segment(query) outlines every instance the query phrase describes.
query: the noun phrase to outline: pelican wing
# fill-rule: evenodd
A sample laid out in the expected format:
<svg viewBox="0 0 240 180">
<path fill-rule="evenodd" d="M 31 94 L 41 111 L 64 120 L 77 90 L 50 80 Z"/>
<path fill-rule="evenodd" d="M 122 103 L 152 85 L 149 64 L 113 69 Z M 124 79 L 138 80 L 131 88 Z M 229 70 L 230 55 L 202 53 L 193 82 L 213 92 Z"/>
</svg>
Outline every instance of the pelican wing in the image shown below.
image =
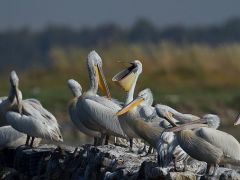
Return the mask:
<svg viewBox="0 0 240 180">
<path fill-rule="evenodd" d="M 42 106 L 39 100 L 33 98 L 29 98 L 23 101 L 28 101 L 30 103 L 34 103 Z"/>
<path fill-rule="evenodd" d="M 207 128 L 207 127 L 205 128 L 201 128 L 196 131 L 196 135 L 197 135 L 202 138 L 209 142 L 211 144 L 219 148 L 223 151 L 224 155 L 232 157 L 232 158 L 240 160 L 240 145 L 238 141 L 231 135 L 222 131 L 217 130 L 212 128 Z"/>
<path fill-rule="evenodd" d="M 0 127 L 0 148 L 8 147 L 15 144 L 13 143 L 15 142 L 19 139 L 23 140 L 19 143 L 21 144 L 15 145 L 18 146 L 22 144 L 24 144 L 24 142 L 26 139 L 26 135 L 16 130 L 10 126 L 4 126 Z"/>
<path fill-rule="evenodd" d="M 85 104 L 82 106 L 87 113 L 88 114 L 91 116 L 91 120 L 92 119 L 103 128 L 110 132 L 115 134 L 116 135 L 125 136 L 125 134 L 122 129 L 117 116 L 115 115 L 121 108 L 121 106 L 106 98 L 98 96 L 88 96 L 88 97 L 84 99 Z"/>
<path fill-rule="evenodd" d="M 86 127 L 85 126 L 81 121 L 79 118 L 77 111 L 76 106 L 77 101 L 75 100 L 74 100 L 69 104 L 68 108 L 68 112 L 71 119 L 74 124 L 78 129 L 79 130 L 83 133 L 91 137 L 100 137 L 100 133 L 96 131 L 91 130 Z"/>
<path fill-rule="evenodd" d="M 29 100 L 24 100 L 24 104 L 23 105 L 24 111 L 28 114 L 32 115 L 37 114 L 42 116 L 46 118 L 46 120 L 50 121 L 54 121 L 57 122 L 55 117 L 48 111 L 44 108 L 38 100 L 35 101 L 35 99 L 27 99 Z"/>
<path fill-rule="evenodd" d="M 6 118 L 9 124 L 15 129 L 19 131 L 27 134 L 34 137 L 44 138 L 57 141 L 62 141 L 61 133 L 60 135 L 59 133 L 60 131 L 53 126 L 47 124 L 43 117 L 39 115 L 37 115 L 38 113 L 36 112 L 31 114 L 34 114 L 32 115 L 26 115 L 11 111 L 8 111 L 6 114 Z"/>
<path fill-rule="evenodd" d="M 40 137 L 49 139 L 53 139 L 57 141 L 62 141 L 62 137 L 56 118 L 49 112 L 44 108 L 42 106 L 39 101 L 31 100 L 25 100 L 21 103 L 23 103 L 23 114 L 19 114 L 18 112 L 13 112 L 11 111 L 7 112 L 6 116 L 7 120 L 11 126 L 20 131 L 30 135 L 34 137 Z"/>
</svg>

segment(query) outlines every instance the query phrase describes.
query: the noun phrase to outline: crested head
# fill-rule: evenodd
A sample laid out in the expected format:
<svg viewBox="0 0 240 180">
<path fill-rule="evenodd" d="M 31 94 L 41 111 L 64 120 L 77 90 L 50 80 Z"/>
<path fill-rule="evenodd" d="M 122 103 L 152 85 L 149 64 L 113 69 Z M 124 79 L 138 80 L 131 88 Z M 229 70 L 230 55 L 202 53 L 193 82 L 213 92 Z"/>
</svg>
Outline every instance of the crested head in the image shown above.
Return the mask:
<svg viewBox="0 0 240 180">
<path fill-rule="evenodd" d="M 134 70 L 139 74 L 142 73 L 142 64 L 139 60 L 135 60 L 129 63 L 132 64 L 134 66 Z"/>
<path fill-rule="evenodd" d="M 19 81 L 19 79 L 15 71 L 13 71 L 15 70 L 11 71 L 10 76 L 10 82 L 12 86 L 16 86 L 17 88 Z"/>
<path fill-rule="evenodd" d="M 69 79 L 67 82 L 68 86 L 72 92 L 75 97 L 77 97 L 81 96 L 82 92 L 82 87 L 81 86 L 78 82 L 73 79 Z"/>
<path fill-rule="evenodd" d="M 203 119 L 206 120 L 207 123 L 210 128 L 212 128 L 217 129 L 220 125 L 220 120 L 219 116 L 212 114 L 207 114 L 203 116 Z"/>
<path fill-rule="evenodd" d="M 88 55 L 87 60 L 88 64 L 96 65 L 101 66 L 102 66 L 102 59 L 101 58 L 95 50 L 91 51 Z"/>
<path fill-rule="evenodd" d="M 161 108 L 163 107 L 159 104 L 156 104 L 155 106 L 156 112 L 159 117 L 163 117 L 164 118 L 166 113 L 169 111 L 165 108 Z"/>
<path fill-rule="evenodd" d="M 138 97 L 140 97 L 144 98 L 144 101 L 147 105 L 151 106 L 153 103 L 153 96 L 151 90 L 148 88 L 147 88 L 143 90 L 138 93 Z"/>
</svg>

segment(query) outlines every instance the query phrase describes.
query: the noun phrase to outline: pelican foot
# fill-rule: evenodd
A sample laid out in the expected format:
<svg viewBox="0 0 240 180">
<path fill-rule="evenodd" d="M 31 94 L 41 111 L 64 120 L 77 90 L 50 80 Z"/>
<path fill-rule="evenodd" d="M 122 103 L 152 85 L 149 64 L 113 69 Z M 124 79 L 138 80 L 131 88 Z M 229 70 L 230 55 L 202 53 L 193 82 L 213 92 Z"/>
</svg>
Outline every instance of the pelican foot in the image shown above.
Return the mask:
<svg viewBox="0 0 240 180">
<path fill-rule="evenodd" d="M 134 153 L 133 149 L 131 147 L 125 152 L 130 153 Z"/>
<path fill-rule="evenodd" d="M 138 149 L 138 154 L 143 154 L 144 152 L 147 153 L 146 150 L 146 145 L 143 145 L 145 146 L 141 149 L 142 148 Z"/>
<path fill-rule="evenodd" d="M 115 143 L 114 144 L 115 146 L 124 147 L 122 148 L 127 148 L 128 146 L 123 144 Z"/>
</svg>

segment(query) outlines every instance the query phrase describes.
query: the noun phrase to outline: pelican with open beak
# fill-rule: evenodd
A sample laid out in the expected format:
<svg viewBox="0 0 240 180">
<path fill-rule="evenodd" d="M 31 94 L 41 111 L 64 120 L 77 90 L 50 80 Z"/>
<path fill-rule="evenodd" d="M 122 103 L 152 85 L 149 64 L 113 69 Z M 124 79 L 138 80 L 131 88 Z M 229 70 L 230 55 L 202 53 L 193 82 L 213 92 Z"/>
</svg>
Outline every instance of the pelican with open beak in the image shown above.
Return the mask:
<svg viewBox="0 0 240 180">
<path fill-rule="evenodd" d="M 117 103 L 112 100 L 110 94 L 106 81 L 102 68 L 102 60 L 100 56 L 94 51 L 89 53 L 87 60 L 87 67 L 90 80 L 90 87 L 87 91 L 83 93 L 81 97 L 78 98 L 77 107 L 79 121 L 87 128 L 93 131 L 99 131 L 102 135 L 102 139 L 106 135 L 110 135 L 120 137 L 125 137 L 125 134 L 121 128 L 120 124 L 116 115 L 115 116 L 116 112 L 120 110 L 121 106 Z M 99 87 L 107 97 L 97 95 L 98 87 Z"/>
<path fill-rule="evenodd" d="M 204 124 L 198 124 L 201 123 L 213 124 L 206 121 L 209 120 L 203 118 L 195 121 L 187 125 L 183 125 L 179 127 L 175 124 L 171 114 L 172 113 L 166 112 L 165 116 L 171 125 L 175 127 L 168 131 L 176 133 L 178 142 L 182 149 L 188 153 L 191 157 L 200 161 L 204 161 L 208 164 L 207 168 L 207 172 L 209 175 L 209 170 L 212 165 L 214 166 L 213 176 L 215 174 L 218 164 L 224 164 L 228 163 L 240 166 L 240 145 L 238 141 L 231 135 L 222 131 L 216 130 L 215 127 L 210 128 L 208 127 L 200 127 L 205 125 Z M 189 129 L 196 129 L 193 131 Z"/>
<path fill-rule="evenodd" d="M 125 133 L 130 141 L 130 149 L 128 150 L 132 151 L 133 142 L 133 138 L 139 138 L 139 137 L 136 133 L 129 125 L 129 121 L 131 121 L 131 119 L 142 118 L 147 118 L 147 117 L 140 113 L 140 109 L 134 109 L 128 113 L 124 114 L 124 112 L 126 112 L 131 109 L 127 107 L 129 106 L 128 105 L 133 99 L 134 93 L 137 81 L 139 76 L 142 72 L 142 64 L 139 60 L 135 60 L 131 62 L 130 61 L 130 66 L 116 74 L 112 79 L 112 81 L 121 87 L 127 93 L 126 97 L 124 110 L 119 111 L 115 114 L 117 115 L 122 128 Z M 149 101 L 149 106 L 151 106 L 153 101 Z"/>
</svg>

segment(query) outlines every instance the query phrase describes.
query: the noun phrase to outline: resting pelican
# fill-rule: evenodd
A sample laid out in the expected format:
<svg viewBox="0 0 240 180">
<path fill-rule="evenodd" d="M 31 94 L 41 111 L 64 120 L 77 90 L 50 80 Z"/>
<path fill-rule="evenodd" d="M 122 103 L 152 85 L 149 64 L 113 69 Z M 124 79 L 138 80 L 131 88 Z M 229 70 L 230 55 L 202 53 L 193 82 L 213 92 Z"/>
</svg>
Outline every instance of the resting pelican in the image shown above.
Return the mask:
<svg viewBox="0 0 240 180">
<path fill-rule="evenodd" d="M 18 88 L 19 80 L 17 75 L 15 71 L 12 71 L 10 79 L 11 85 L 11 89 L 10 94 L 8 98 L 5 102 L 5 116 L 8 123 L 15 129 L 23 133 L 27 134 L 27 139 L 26 143 L 27 145 L 31 135 L 32 139 L 30 146 L 32 146 L 35 138 L 41 138 L 53 140 L 58 141 L 63 141 L 56 118 L 49 112 L 44 108 L 42 106 L 38 100 L 33 99 L 23 100 L 21 91 Z"/>
<path fill-rule="evenodd" d="M 87 136 L 94 137 L 94 145 L 98 144 L 97 143 L 97 138 L 99 138 L 101 137 L 101 133 L 97 131 L 91 130 L 86 127 L 85 126 L 79 118 L 77 112 L 78 111 L 77 106 L 77 102 L 79 97 L 81 97 L 82 93 L 82 88 L 80 84 L 76 81 L 72 79 L 68 80 L 68 85 L 74 97 L 69 104 L 68 108 L 68 112 L 71 119 L 74 124 L 78 129 L 79 130 L 83 133 L 87 135 Z"/>
<path fill-rule="evenodd" d="M 126 122 L 129 127 L 139 137 L 147 142 L 158 151 L 160 163 L 163 166 L 167 166 L 171 161 L 172 160 L 172 156 L 164 156 L 166 155 L 165 151 L 170 152 L 166 154 L 168 155 L 174 153 L 179 162 L 186 158 L 186 153 L 179 147 L 173 132 L 164 132 L 164 131 L 166 127 L 161 126 L 166 123 L 161 123 L 161 122 L 166 120 L 159 118 L 158 121 L 155 119 L 152 121 L 148 121 L 145 119 L 140 117 L 136 117 L 136 119 L 133 115 L 132 118 L 130 118 L 126 119 Z M 136 107 L 142 104 L 144 101 L 148 99 L 148 91 L 142 91 L 144 92 L 137 96 L 137 98 L 124 107 L 122 110 L 117 113 L 117 115 L 120 115 L 128 112 L 128 114 L 134 113 L 135 110 L 136 112 Z M 162 138 L 161 137 L 162 132 L 164 134 Z M 159 149 L 159 147 L 163 147 L 163 149 Z M 164 161 L 160 160 L 162 159 L 166 160 Z"/>
<path fill-rule="evenodd" d="M 27 136 L 27 135 L 20 132 L 16 130 L 10 126 L 4 126 L 0 127 L 0 149 L 9 148 L 16 148 L 24 144 L 26 140 Z M 38 146 L 41 140 L 40 138 L 37 138 L 34 143 L 34 146 Z"/>
<path fill-rule="evenodd" d="M 174 122 L 186 123 L 189 122 L 194 121 L 200 119 L 200 117 L 190 114 L 185 114 L 181 113 L 178 111 L 166 105 L 161 104 L 157 104 L 156 106 L 155 104 L 156 109 L 158 109 L 158 116 L 159 114 L 161 118 L 161 111 L 165 112 L 166 111 L 170 112 L 173 118 L 174 118 Z"/>
<path fill-rule="evenodd" d="M 179 127 L 173 122 L 171 114 L 166 113 L 166 118 L 172 125 L 176 127 L 172 130 L 168 130 L 176 132 L 177 137 L 179 144 L 191 157 L 200 161 L 204 161 L 208 163 L 207 169 L 207 173 L 209 173 L 210 166 L 214 165 L 214 169 L 213 174 L 215 174 L 218 164 L 224 164 L 228 163 L 240 166 L 240 145 L 238 141 L 231 135 L 222 131 L 217 130 L 213 128 L 203 127 L 199 128 L 194 131 L 186 129 L 187 128 L 186 124 Z M 200 119 L 195 122 L 202 122 L 206 123 L 207 119 Z M 194 124 L 190 124 L 188 128 L 192 128 Z"/>
<path fill-rule="evenodd" d="M 87 67 L 89 75 L 90 81 L 90 86 L 89 90 L 83 93 L 81 97 L 78 98 L 77 106 L 79 118 L 84 125 L 86 127 L 91 130 L 101 132 L 102 135 L 111 135 L 119 137 L 125 137 L 125 134 L 121 128 L 120 124 L 118 120 L 117 116 L 115 116 L 116 112 L 121 109 L 120 105 L 112 101 L 110 95 L 108 88 L 102 68 L 102 61 L 99 55 L 94 51 L 89 53 L 87 60 Z M 108 95 L 106 97 L 98 96 L 97 93 L 98 89 L 98 85 L 103 92 Z"/>
<path fill-rule="evenodd" d="M 206 114 L 201 118 L 197 116 L 190 114 L 185 114 L 181 113 L 174 109 L 166 105 L 158 104 L 155 105 L 155 110 L 158 116 L 161 117 L 165 118 L 166 117 L 166 113 L 170 113 L 169 114 L 174 122 L 177 123 L 185 124 L 186 123 L 187 125 L 198 122 L 201 123 L 201 122 L 204 123 L 206 122 L 210 128 L 218 129 L 218 128 L 220 125 L 220 119 L 217 115 L 213 114 Z M 198 120 L 200 121 L 197 121 Z"/>
</svg>

